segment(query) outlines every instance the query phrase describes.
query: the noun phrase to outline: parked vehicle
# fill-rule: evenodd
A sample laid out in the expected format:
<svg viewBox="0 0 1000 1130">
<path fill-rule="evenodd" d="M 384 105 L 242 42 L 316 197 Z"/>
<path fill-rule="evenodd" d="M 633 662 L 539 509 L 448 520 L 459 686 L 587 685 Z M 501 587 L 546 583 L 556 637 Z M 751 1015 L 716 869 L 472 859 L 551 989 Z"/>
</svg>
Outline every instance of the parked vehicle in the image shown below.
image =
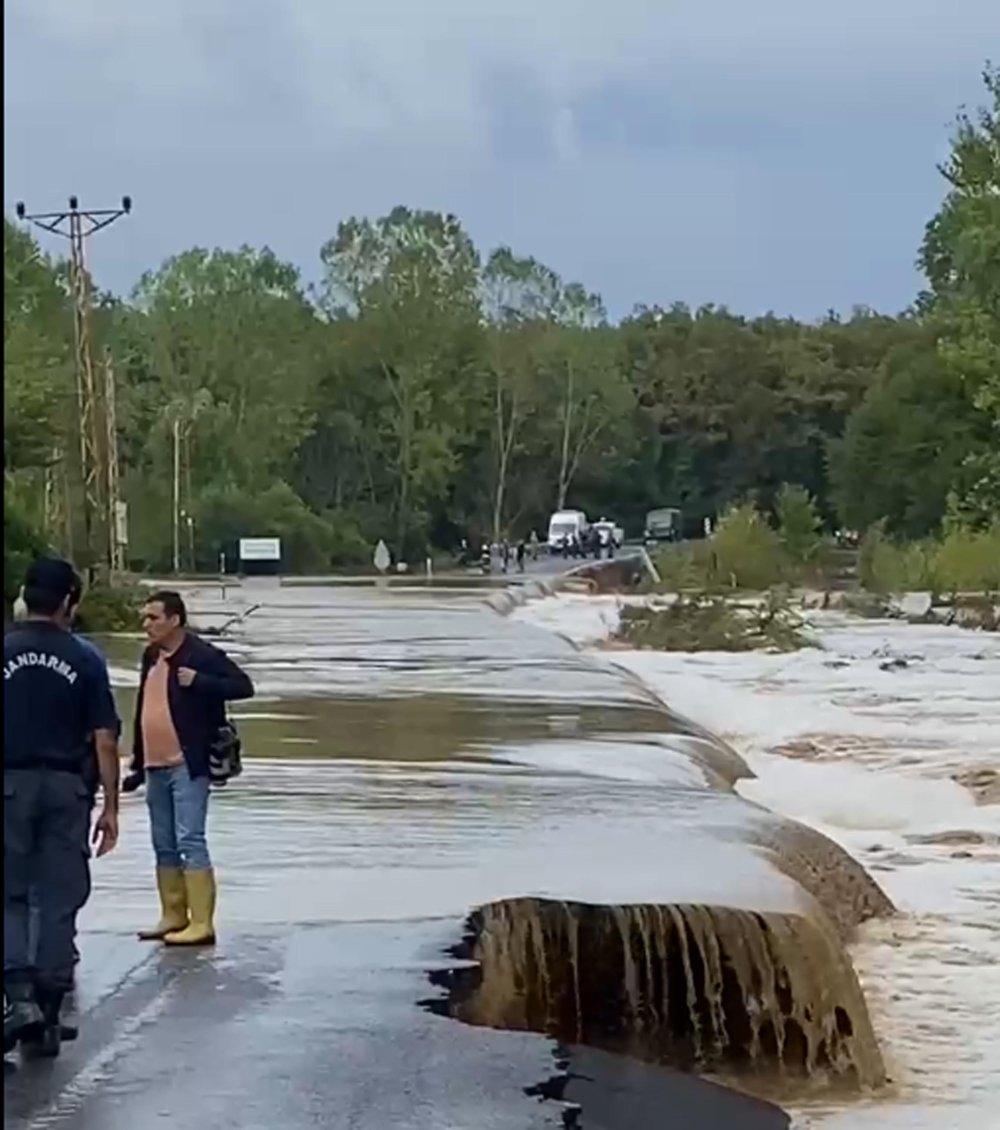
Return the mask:
<svg viewBox="0 0 1000 1130">
<path fill-rule="evenodd" d="M 624 529 L 612 521 L 602 517 L 601 519 L 593 524 L 593 528 L 599 535 L 602 544 L 608 544 L 615 549 L 621 549 L 624 543 Z"/>
<path fill-rule="evenodd" d="M 578 547 L 582 547 L 589 529 L 589 524 L 586 514 L 579 510 L 561 510 L 554 513 L 550 518 L 547 543 L 550 551 L 557 552 L 574 544 Z"/>
<path fill-rule="evenodd" d="M 664 541 L 679 541 L 682 537 L 682 512 L 677 508 L 659 508 L 648 512 L 645 521 L 644 539 L 647 544 L 651 544 Z"/>
</svg>

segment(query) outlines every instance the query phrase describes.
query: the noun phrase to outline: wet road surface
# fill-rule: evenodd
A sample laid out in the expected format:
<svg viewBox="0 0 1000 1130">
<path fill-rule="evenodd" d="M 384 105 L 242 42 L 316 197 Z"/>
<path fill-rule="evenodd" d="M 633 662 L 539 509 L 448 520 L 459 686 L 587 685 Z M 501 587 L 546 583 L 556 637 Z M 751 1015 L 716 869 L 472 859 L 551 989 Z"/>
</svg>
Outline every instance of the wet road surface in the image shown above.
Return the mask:
<svg viewBox="0 0 1000 1130">
<path fill-rule="evenodd" d="M 209 1129 L 271 1130 L 276 1127 L 335 1127 L 347 1130 L 521 1130 L 568 1125 L 604 1130 L 712 1126 L 767 1130 L 787 1124 L 775 1111 L 692 1078 L 588 1050 L 557 1051 L 548 1040 L 530 1034 L 467 1029 L 413 1005 L 427 990 L 425 966 L 437 964 L 445 933 L 440 923 L 358 923 L 247 935 L 223 943 L 214 954 L 141 949 L 126 940 L 91 936 L 81 977 L 82 1036 L 55 1063 L 26 1063 L 5 1080 L 5 1126 L 31 1128 L 66 1126 L 84 1130 L 130 1130 L 176 1121 Z M 528 1093 L 568 1072 L 569 1078 L 552 1100 Z M 582 1110 L 578 1122 L 566 1121 L 577 1105 Z"/>
<path fill-rule="evenodd" d="M 220 879 L 219 945 L 211 952 L 175 952 L 137 943 L 132 932 L 154 914 L 145 810 L 140 797 L 126 800 L 120 851 L 95 867 L 94 894 L 83 915 L 78 1000 L 82 1036 L 54 1063 L 23 1063 L 5 1078 L 5 1127 L 114 1130 L 188 1121 L 202 1129 L 307 1127 L 523 1130 L 562 1125 L 604 1129 L 698 1126 L 754 1130 L 788 1125 L 780 1111 L 694 1079 L 589 1050 L 568 1052 L 568 1075 L 552 1090 L 562 1054 L 546 1036 L 467 1027 L 419 1006 L 435 994 L 427 973 L 455 965 L 446 952 L 460 938 L 468 910 L 488 900 L 526 895 L 616 901 L 704 901 L 769 909 L 802 908 L 804 893 L 745 842 L 759 816 L 725 788 L 707 789 L 720 770 L 704 739 L 661 709 L 640 684 L 584 657 L 563 640 L 495 617 L 476 595 L 262 586 L 193 597 L 194 617 L 203 624 L 257 606 L 227 643 L 257 681 L 260 696 L 236 712 L 250 757 L 244 778 L 214 797 L 210 838 Z M 111 658 L 126 685 L 136 642 L 116 641 Z M 608 757 L 619 767 L 614 779 L 600 772 Z"/>
</svg>

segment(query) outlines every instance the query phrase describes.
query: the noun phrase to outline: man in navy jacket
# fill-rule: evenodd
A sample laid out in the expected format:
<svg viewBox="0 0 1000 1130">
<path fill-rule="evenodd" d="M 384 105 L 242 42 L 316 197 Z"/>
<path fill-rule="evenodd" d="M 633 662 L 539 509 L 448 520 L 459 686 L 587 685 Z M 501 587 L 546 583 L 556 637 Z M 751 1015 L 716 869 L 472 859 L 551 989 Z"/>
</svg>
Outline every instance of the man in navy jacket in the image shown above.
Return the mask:
<svg viewBox="0 0 1000 1130">
<path fill-rule="evenodd" d="M 132 783 L 145 781 L 161 908 L 161 921 L 138 936 L 145 940 L 161 940 L 170 945 L 205 945 L 215 941 L 216 881 L 205 837 L 210 782 L 209 765 L 210 751 L 226 721 L 226 702 L 251 698 L 255 692 L 251 680 L 224 652 L 187 631 L 187 612 L 182 598 L 175 591 L 154 592 L 143 608 L 143 625 L 150 643 L 143 657 L 135 716 Z"/>
<path fill-rule="evenodd" d="M 68 561 L 40 557 L 27 570 L 23 592 L 25 619 L 4 635 L 4 924 L 5 1052 L 18 1039 L 47 1057 L 59 1054 L 62 1031 L 60 1012 L 64 995 L 71 988 L 76 915 L 90 893 L 88 836 L 93 794 L 86 777 L 96 751 L 105 804 L 94 828 L 98 856 L 112 850 L 118 839 L 118 718 L 105 666 L 69 632 L 83 591 L 80 579 Z M 32 939 L 33 903 L 38 937 Z"/>
</svg>

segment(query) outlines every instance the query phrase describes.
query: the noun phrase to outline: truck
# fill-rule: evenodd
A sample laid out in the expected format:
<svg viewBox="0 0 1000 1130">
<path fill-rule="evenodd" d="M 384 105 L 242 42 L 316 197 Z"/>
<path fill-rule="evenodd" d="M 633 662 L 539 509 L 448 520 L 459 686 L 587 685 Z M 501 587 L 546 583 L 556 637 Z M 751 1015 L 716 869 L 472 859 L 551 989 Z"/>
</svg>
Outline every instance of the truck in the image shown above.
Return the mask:
<svg viewBox="0 0 1000 1130">
<path fill-rule="evenodd" d="M 648 512 L 645 519 L 644 538 L 647 545 L 665 541 L 675 542 L 682 540 L 682 515 L 679 508 L 658 508 Z"/>
</svg>

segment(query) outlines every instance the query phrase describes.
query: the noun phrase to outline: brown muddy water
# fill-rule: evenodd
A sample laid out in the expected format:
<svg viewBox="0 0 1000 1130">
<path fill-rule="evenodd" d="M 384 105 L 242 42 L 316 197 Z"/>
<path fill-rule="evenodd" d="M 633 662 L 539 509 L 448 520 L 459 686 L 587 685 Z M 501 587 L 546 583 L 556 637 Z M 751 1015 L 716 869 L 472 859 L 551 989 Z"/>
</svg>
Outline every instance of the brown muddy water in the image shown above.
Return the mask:
<svg viewBox="0 0 1000 1130">
<path fill-rule="evenodd" d="M 225 878 L 221 928 L 309 923 L 439 920 L 453 923 L 452 967 L 434 973 L 435 1009 L 470 1025 L 533 1031 L 710 1075 L 775 1098 L 826 1090 L 876 1091 L 885 1085 L 885 1068 L 845 946 L 860 921 L 892 911 L 880 889 L 846 853 L 819 835 L 740 798 L 731 786 L 750 772 L 730 747 L 671 712 L 643 684 L 548 632 L 498 617 L 475 592 L 263 583 L 190 590 L 192 619 L 204 629 L 230 623 L 223 644 L 253 674 L 259 697 L 234 709 L 249 760 L 243 778 L 215 795 L 211 831 L 217 866 Z M 141 836 L 133 835 L 97 878 L 104 928 L 128 930 L 149 907 L 148 852 Z M 105 640 L 124 711 L 129 711 L 138 639 Z M 143 804 L 135 797 L 126 806 L 124 821 L 144 822 Z"/>
</svg>

